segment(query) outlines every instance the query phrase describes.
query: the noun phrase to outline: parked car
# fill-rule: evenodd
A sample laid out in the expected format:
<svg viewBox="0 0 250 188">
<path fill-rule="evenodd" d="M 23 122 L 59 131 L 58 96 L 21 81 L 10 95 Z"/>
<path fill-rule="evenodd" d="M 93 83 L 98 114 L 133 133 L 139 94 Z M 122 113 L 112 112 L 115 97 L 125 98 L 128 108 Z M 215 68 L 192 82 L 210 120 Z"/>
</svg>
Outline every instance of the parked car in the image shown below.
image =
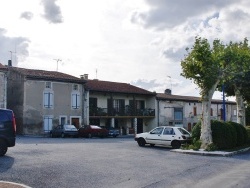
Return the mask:
<svg viewBox="0 0 250 188">
<path fill-rule="evenodd" d="M 142 133 L 138 134 L 136 134 L 135 139 L 140 147 L 145 146 L 145 144 L 150 144 L 150 146 L 159 145 L 168 146 L 172 146 L 172 148 L 177 149 L 181 147 L 181 144 L 189 142 L 191 142 L 191 135 L 186 129 L 179 127 L 161 126 L 155 128 L 149 132 Z"/>
<path fill-rule="evenodd" d="M 14 114 L 12 110 L 6 109 L 0 109 L 0 156 L 4 156 L 6 153 L 8 149 L 8 147 L 13 147 L 15 146 L 16 138 L 16 123 Z"/>
<path fill-rule="evenodd" d="M 64 138 L 68 136 L 77 137 L 78 137 L 78 132 L 77 128 L 73 125 L 60 125 L 56 126 L 53 130 L 50 131 L 50 135 L 52 138 L 55 137 L 60 137 Z"/>
<path fill-rule="evenodd" d="M 78 133 L 79 131 L 79 136 L 81 137 L 85 137 L 89 138 L 94 137 L 107 137 L 108 135 L 108 130 L 104 128 L 99 127 L 101 126 L 93 125 L 86 125 L 88 126 L 84 126 L 80 128 L 79 127 Z"/>
<path fill-rule="evenodd" d="M 120 133 L 118 129 L 112 127 L 108 127 L 106 128 L 108 131 L 108 136 L 115 137 L 119 136 Z"/>
</svg>

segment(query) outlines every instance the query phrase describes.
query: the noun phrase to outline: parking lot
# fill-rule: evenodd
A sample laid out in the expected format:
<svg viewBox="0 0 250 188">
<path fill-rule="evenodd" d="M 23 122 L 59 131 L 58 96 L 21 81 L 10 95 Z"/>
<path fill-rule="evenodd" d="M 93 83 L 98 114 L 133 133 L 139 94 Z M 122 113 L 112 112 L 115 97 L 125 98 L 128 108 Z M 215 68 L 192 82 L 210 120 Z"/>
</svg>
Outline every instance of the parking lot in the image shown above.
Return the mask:
<svg viewBox="0 0 250 188">
<path fill-rule="evenodd" d="M 9 149 L 6 156 L 0 158 L 0 180 L 14 182 L 24 184 L 34 188 L 55 187 L 69 187 L 73 188 L 84 187 L 88 188 L 103 187 L 139 188 L 144 187 L 198 187 L 201 185 L 213 185 L 213 181 L 218 185 L 227 185 L 228 181 L 233 184 L 227 187 L 234 187 L 235 183 L 239 187 L 249 187 L 250 184 L 248 180 L 250 176 L 248 172 L 250 168 L 249 158 L 249 152 L 230 157 L 214 157 L 184 154 L 171 152 L 171 148 L 157 147 L 139 147 L 132 137 L 116 138 L 93 138 L 89 139 L 81 138 L 48 138 L 26 137 L 17 137 L 17 142 L 15 147 Z"/>
</svg>

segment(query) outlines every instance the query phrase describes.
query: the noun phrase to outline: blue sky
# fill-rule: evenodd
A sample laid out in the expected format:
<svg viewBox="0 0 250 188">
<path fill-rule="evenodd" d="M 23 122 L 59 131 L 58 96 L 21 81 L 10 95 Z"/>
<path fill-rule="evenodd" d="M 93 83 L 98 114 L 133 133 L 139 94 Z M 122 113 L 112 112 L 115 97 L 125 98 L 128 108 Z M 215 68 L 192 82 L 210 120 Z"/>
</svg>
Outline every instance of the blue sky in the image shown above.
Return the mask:
<svg viewBox="0 0 250 188">
<path fill-rule="evenodd" d="M 180 76 L 181 70 L 180 62 L 186 53 L 184 49 L 192 47 L 196 35 L 204 37 L 211 41 L 217 38 L 226 43 L 230 41 L 242 41 L 245 37 L 249 38 L 250 32 L 250 16 L 249 12 L 250 4 L 247 0 L 212 0 L 208 1 L 202 0 L 125 0 L 71 0 L 9 0 L 1 3 L 0 10 L 0 60 L 1 64 L 7 64 L 8 59 L 12 59 L 14 66 L 26 68 L 39 69 L 64 72 L 78 77 L 83 74 L 89 74 L 90 79 L 97 79 L 110 81 L 130 83 L 150 91 L 163 92 L 167 88 L 172 88 L 172 93 L 178 95 L 199 96 L 199 89 L 190 81 Z M 221 99 L 221 94 L 216 91 L 214 98 Z"/>
</svg>

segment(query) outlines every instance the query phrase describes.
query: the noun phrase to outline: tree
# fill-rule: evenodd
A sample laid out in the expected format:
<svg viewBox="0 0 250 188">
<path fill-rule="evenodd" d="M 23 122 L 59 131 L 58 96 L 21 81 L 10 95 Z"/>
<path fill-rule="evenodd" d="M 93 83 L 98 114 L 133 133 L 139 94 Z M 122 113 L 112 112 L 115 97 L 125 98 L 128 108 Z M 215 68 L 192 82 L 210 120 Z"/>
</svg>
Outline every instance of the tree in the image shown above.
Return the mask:
<svg viewBox="0 0 250 188">
<path fill-rule="evenodd" d="M 214 92 L 222 78 L 227 64 L 225 63 L 224 58 L 224 52 L 225 46 L 221 42 L 221 41 L 217 39 L 213 41 L 212 48 L 207 39 L 203 39 L 199 37 L 195 37 L 195 42 L 191 50 L 187 49 L 187 54 L 182 62 L 181 60 L 182 71 L 181 75 L 188 79 L 193 80 L 195 84 L 197 84 L 200 89 L 201 99 L 202 103 L 201 126 L 201 136 L 200 138 L 202 143 L 201 148 L 205 149 L 209 144 L 213 143 L 212 139 L 211 128 L 211 120 L 210 116 L 211 102 Z"/>
<path fill-rule="evenodd" d="M 250 73 L 250 50 L 248 46 L 248 40 L 245 38 L 243 42 L 235 43 L 231 42 L 226 46 L 224 54 L 225 62 L 228 65 L 224 72 L 225 74 L 221 83 L 218 87 L 220 91 L 221 85 L 224 85 L 224 90 L 228 97 L 229 96 L 234 96 L 236 97 L 237 109 L 237 123 L 244 125 L 245 125 L 245 111 L 244 100 L 250 102 L 250 93 L 249 89 L 250 83 L 249 85 Z"/>
</svg>

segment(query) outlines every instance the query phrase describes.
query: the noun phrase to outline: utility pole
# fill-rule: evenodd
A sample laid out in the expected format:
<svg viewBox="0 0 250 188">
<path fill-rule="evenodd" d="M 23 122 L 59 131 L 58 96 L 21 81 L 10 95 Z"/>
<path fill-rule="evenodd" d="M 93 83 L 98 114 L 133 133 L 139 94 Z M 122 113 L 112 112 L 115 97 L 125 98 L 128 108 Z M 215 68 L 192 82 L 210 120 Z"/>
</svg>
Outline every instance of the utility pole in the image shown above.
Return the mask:
<svg viewBox="0 0 250 188">
<path fill-rule="evenodd" d="M 60 59 L 55 59 L 53 60 L 57 61 L 57 67 L 56 71 L 58 72 L 58 62 L 63 61 Z"/>
</svg>

